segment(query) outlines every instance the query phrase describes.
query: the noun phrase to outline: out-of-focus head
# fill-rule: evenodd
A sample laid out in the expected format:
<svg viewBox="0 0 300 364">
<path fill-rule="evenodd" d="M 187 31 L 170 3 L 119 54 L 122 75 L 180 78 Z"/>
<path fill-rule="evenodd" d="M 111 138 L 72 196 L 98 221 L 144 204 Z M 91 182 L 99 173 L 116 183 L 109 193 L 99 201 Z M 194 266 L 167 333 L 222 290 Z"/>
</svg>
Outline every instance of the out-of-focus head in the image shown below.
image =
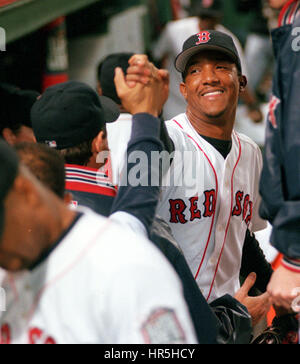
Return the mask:
<svg viewBox="0 0 300 364">
<path fill-rule="evenodd" d="M 59 198 L 63 199 L 65 194 L 65 167 L 64 160 L 60 153 L 44 144 L 21 143 L 15 147 L 20 160 L 38 180 L 55 193 Z"/>
<path fill-rule="evenodd" d="M 129 66 L 129 62 L 130 58 L 135 54 L 131 53 L 116 53 L 108 56 L 103 60 L 99 64 L 97 72 L 98 82 L 98 86 L 99 94 L 110 98 L 116 102 L 119 106 L 122 103 L 117 94 L 114 82 L 115 72 L 116 67 L 121 67 L 125 75 Z"/>
<path fill-rule="evenodd" d="M 36 141 L 33 133 L 30 113 L 32 106 L 39 96 L 38 92 L 31 90 L 21 90 L 12 85 L 4 84 L 0 84 L 0 96 L 1 100 L 0 109 L 0 136 L 11 145 L 15 145 L 21 142 L 34 142 Z"/>
<path fill-rule="evenodd" d="M 203 29 L 214 29 L 216 25 L 220 23 L 223 17 L 224 5 L 222 0 L 199 0 L 193 4 L 190 11 L 190 15 L 199 17 L 202 21 L 202 25 Z"/>
<path fill-rule="evenodd" d="M 73 214 L 57 196 L 37 179 L 23 163 L 19 159 L 16 151 L 3 141 L 0 141 L 0 267 L 10 271 L 17 271 L 32 268 L 40 259 L 43 255 L 57 240 L 64 230 L 68 227 L 74 216 Z"/>
<path fill-rule="evenodd" d="M 28 268 L 30 264 L 30 256 L 33 254 L 37 258 L 41 252 L 39 248 L 34 247 L 34 241 L 37 241 L 40 230 L 40 222 L 39 218 L 40 212 L 40 197 L 38 189 L 26 168 L 21 165 L 15 151 L 4 141 L 0 141 L 0 227 L 0 267 L 10 271 L 16 271 Z M 41 243 L 43 238 L 41 235 Z"/>
<path fill-rule="evenodd" d="M 278 9 L 278 10 L 282 8 L 289 0 L 268 0 L 269 6 L 274 9 Z M 294 0 L 296 1 L 298 0 Z"/>
</svg>

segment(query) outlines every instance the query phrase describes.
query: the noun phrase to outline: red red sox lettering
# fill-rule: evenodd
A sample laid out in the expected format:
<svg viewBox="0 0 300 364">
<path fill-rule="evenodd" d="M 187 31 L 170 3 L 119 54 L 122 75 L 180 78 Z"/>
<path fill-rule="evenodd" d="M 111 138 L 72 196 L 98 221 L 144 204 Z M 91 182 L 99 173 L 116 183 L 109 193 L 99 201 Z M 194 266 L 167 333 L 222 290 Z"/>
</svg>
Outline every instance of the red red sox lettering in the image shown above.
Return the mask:
<svg viewBox="0 0 300 364">
<path fill-rule="evenodd" d="M 211 33 L 207 31 L 204 31 L 197 34 L 198 40 L 199 41 L 195 44 L 198 45 L 208 43 L 211 39 L 210 34 L 211 36 Z"/>
<path fill-rule="evenodd" d="M 181 199 L 169 200 L 170 208 L 170 223 L 177 224 L 185 224 L 190 221 L 191 222 L 204 218 L 208 218 L 213 216 L 215 212 L 216 206 L 216 190 L 204 191 L 204 197 L 205 197 L 203 205 L 204 209 L 200 211 L 199 201 L 199 197 L 193 197 L 189 199 L 189 206 L 187 206 L 186 202 Z M 242 216 L 242 219 L 248 227 L 252 219 L 253 209 L 253 203 L 250 199 L 250 195 L 240 191 L 237 191 L 235 199 L 235 206 L 232 212 L 232 216 Z M 189 212 L 189 218 L 187 217 Z"/>
<path fill-rule="evenodd" d="M 54 339 L 48 336 L 41 330 L 37 328 L 31 328 L 28 333 L 28 343 L 31 344 L 56 344 L 56 343 Z M 12 341 L 11 336 L 11 329 L 9 325 L 8 324 L 4 324 L 1 328 L 0 333 L 0 344 L 11 344 Z"/>
</svg>

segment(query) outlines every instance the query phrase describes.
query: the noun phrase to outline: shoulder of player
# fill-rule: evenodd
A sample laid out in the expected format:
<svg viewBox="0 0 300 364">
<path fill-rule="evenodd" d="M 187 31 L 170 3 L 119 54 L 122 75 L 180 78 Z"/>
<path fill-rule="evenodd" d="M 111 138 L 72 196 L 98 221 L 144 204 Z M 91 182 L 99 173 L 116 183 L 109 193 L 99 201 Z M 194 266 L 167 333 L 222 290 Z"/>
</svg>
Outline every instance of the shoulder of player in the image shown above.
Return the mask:
<svg viewBox="0 0 300 364">
<path fill-rule="evenodd" d="M 176 130 L 181 132 L 182 134 L 184 131 L 184 127 L 186 120 L 186 114 L 184 113 L 182 113 L 169 120 L 166 120 L 165 123 L 169 131 L 170 130 Z"/>
<path fill-rule="evenodd" d="M 98 269 L 107 269 L 107 265 L 111 265 L 111 261 L 120 268 L 120 267 L 144 264 L 154 266 L 161 264 L 161 260 L 164 258 L 157 248 L 148 240 L 142 236 L 136 234 L 129 229 L 124 228 L 124 226 L 121 227 L 115 222 L 98 215 L 89 210 L 84 209 L 85 215 L 85 224 L 90 226 L 94 231 L 94 236 L 89 244 L 93 247 L 88 257 L 91 266 L 97 265 Z"/>
<path fill-rule="evenodd" d="M 246 146 L 255 153 L 257 153 L 261 154 L 261 151 L 259 147 L 252 139 L 245 135 L 237 132 L 235 132 L 235 134 L 238 138 L 240 141 L 242 145 Z"/>
<path fill-rule="evenodd" d="M 132 121 L 132 115 L 128 113 L 124 112 L 126 113 L 121 113 L 118 119 L 112 123 L 107 123 L 106 126 L 108 127 L 112 125 L 114 125 L 123 121 Z"/>
</svg>

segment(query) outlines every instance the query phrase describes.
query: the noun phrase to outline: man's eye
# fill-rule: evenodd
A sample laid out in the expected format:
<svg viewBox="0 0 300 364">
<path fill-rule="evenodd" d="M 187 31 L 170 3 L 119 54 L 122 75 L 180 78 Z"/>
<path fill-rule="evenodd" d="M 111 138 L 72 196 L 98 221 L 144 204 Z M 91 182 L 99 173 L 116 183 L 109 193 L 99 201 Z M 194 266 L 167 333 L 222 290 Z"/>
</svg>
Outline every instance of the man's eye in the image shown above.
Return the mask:
<svg viewBox="0 0 300 364">
<path fill-rule="evenodd" d="M 193 74 L 197 73 L 200 71 L 197 69 L 193 69 L 193 71 L 192 69 L 190 73 Z"/>
<path fill-rule="evenodd" d="M 219 65 L 215 68 L 219 69 L 223 69 L 227 70 L 229 68 L 225 65 Z"/>
</svg>

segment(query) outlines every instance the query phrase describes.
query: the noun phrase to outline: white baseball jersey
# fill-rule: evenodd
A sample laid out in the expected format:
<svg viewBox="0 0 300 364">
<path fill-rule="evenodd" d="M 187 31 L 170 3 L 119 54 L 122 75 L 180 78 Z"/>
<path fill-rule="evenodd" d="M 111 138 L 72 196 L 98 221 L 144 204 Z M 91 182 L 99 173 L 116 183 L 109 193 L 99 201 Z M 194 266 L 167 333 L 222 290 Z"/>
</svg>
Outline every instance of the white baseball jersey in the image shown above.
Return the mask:
<svg viewBox="0 0 300 364">
<path fill-rule="evenodd" d="M 95 214 L 86 209 L 83 214 L 64 236 L 57 246 L 43 262 L 33 270 L 16 274 L 8 274 L 4 280 L 3 287 L 6 293 L 6 312 L 0 313 L 0 343 L 53 343 L 130 344 L 157 343 L 196 343 L 194 331 L 183 297 L 179 280 L 165 258 L 149 241 L 125 228 L 121 228 L 112 221 Z"/>
<path fill-rule="evenodd" d="M 130 139 L 132 128 L 132 115 L 127 113 L 122 113 L 116 122 L 106 124 L 107 127 L 108 141 L 109 148 L 111 152 L 112 171 L 113 177 L 113 183 L 118 186 L 120 183 L 121 173 L 123 169 L 126 162 L 126 156 L 128 143 Z"/>
<path fill-rule="evenodd" d="M 242 258 L 242 252 L 247 228 L 254 232 L 264 229 L 268 225 L 259 217 L 258 210 L 260 201 L 259 190 L 259 181 L 262 165 L 262 157 L 258 146 L 247 137 L 233 132 L 231 152 L 226 159 L 210 144 L 195 131 L 185 114 L 181 114 L 172 120 L 167 122 L 168 131 L 177 151 L 191 153 L 190 157 L 178 164 L 175 157 L 171 170 L 171 174 L 186 174 L 193 164 L 200 170 L 198 177 L 204 179 L 198 191 L 191 192 L 185 185 L 181 186 L 170 179 L 171 186 L 163 188 L 157 213 L 169 223 L 170 227 L 184 254 L 201 291 L 210 302 L 226 294 L 234 295 L 240 287 L 239 276 Z M 185 162 L 192 165 L 185 166 Z"/>
</svg>

